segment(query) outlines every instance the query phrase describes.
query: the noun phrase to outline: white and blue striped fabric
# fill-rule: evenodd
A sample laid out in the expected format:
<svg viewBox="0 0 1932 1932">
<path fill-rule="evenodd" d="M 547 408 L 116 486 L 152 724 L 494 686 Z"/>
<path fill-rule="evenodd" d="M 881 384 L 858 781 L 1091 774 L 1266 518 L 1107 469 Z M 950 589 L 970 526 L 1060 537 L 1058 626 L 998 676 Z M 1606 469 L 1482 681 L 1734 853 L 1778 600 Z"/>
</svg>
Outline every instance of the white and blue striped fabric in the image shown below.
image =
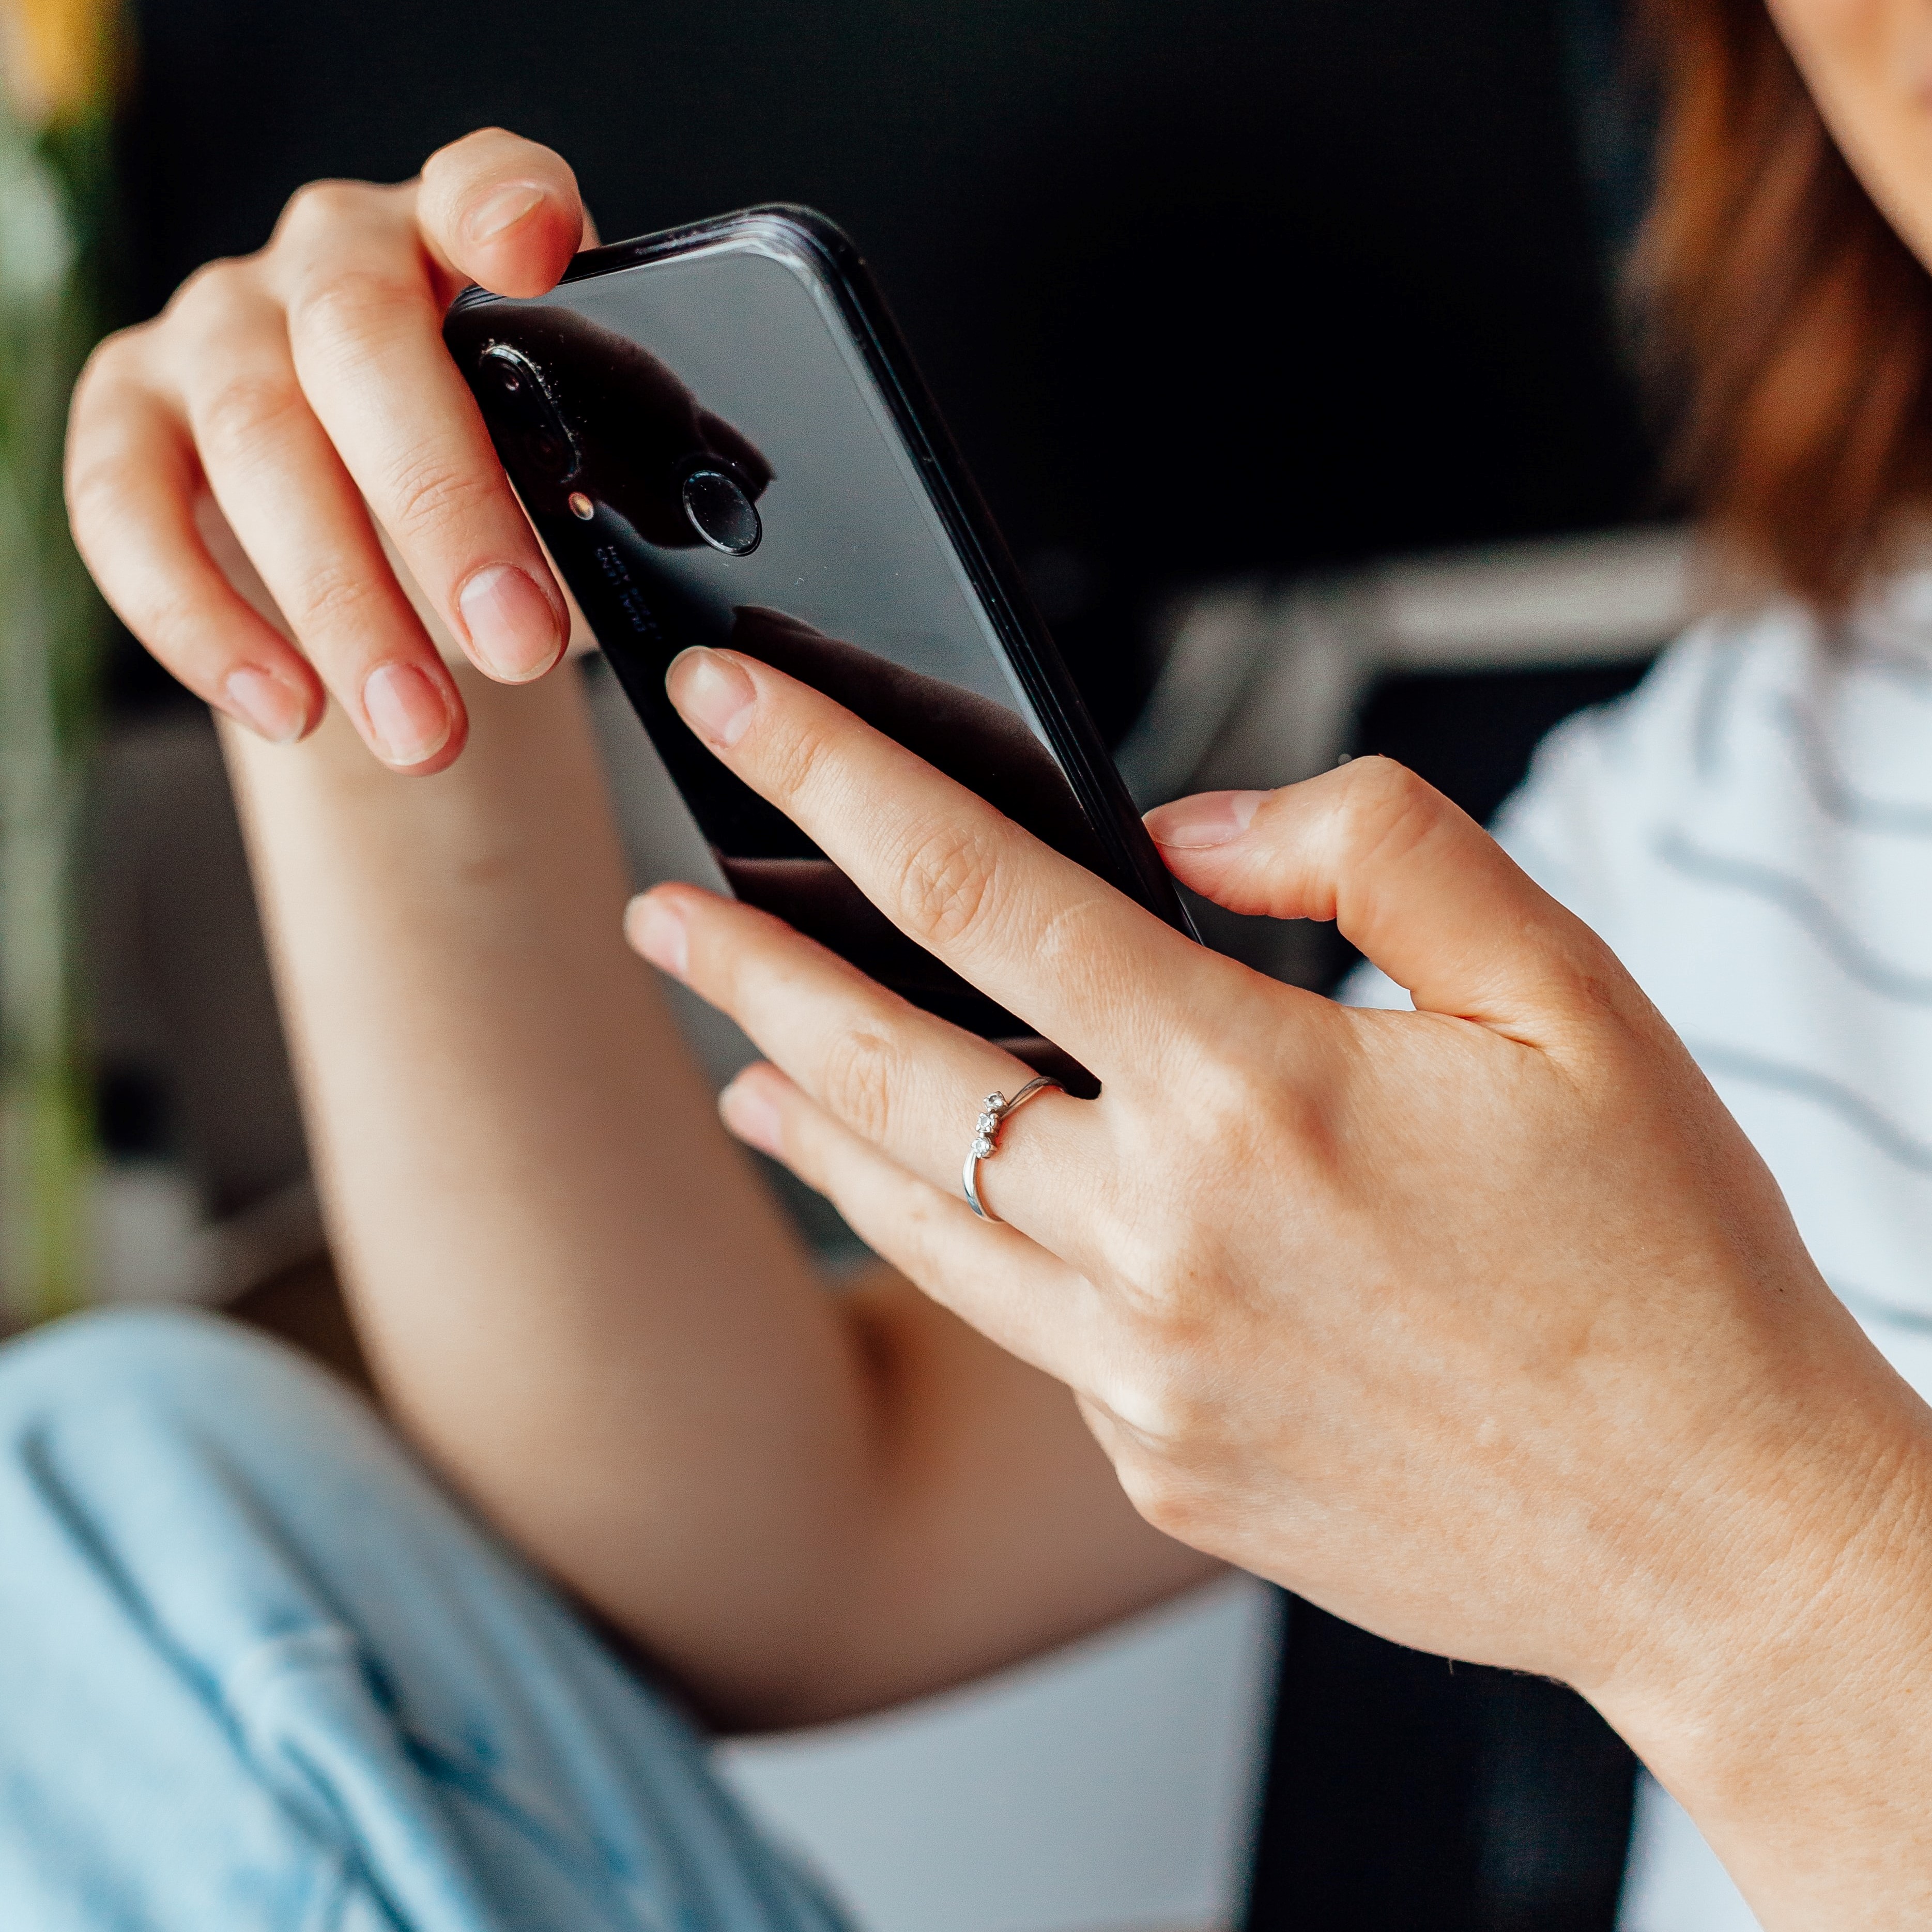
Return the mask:
<svg viewBox="0 0 1932 1932">
<path fill-rule="evenodd" d="M 1809 616 L 1790 610 L 1700 628 L 1668 651 L 1638 690 L 1616 704 L 1576 717 L 1552 735 L 1496 826 L 1499 838 L 1529 872 L 1605 938 L 1684 1040 L 1777 1176 L 1820 1268 L 1878 1345 L 1922 1395 L 1932 1398 L 1932 574 L 1904 578 L 1828 641 Z M 1642 1791 L 1620 1932 L 1748 1932 L 1756 1923 L 1682 1811 L 1648 1780 Z M 1365 968 L 1343 995 L 1358 1005 L 1406 1005 L 1400 989 Z"/>
</svg>

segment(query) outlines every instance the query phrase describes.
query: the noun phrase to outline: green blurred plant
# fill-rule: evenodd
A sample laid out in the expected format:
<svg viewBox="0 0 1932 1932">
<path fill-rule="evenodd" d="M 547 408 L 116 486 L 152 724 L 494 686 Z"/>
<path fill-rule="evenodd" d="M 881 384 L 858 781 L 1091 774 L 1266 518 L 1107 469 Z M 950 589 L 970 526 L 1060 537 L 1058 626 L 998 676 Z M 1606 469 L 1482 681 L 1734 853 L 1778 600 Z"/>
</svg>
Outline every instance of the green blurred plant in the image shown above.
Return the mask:
<svg viewBox="0 0 1932 1932">
<path fill-rule="evenodd" d="M 87 1203 L 94 1156 L 90 1082 L 75 998 L 73 854 L 84 760 L 93 732 L 105 616 L 68 537 L 61 489 L 61 455 L 68 394 L 85 356 L 104 325 L 104 266 L 113 202 L 112 144 L 119 22 L 103 0 L 0 0 L 0 1301 L 14 1320 L 40 1319 L 76 1306 L 87 1290 Z"/>
</svg>

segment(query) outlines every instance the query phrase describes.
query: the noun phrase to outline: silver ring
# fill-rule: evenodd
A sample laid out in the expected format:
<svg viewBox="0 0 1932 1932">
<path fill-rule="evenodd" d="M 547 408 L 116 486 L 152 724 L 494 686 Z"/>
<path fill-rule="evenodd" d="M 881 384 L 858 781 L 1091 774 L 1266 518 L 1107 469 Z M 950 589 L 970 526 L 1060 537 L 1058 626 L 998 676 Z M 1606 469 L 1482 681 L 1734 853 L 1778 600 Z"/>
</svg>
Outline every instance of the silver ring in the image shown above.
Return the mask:
<svg viewBox="0 0 1932 1932">
<path fill-rule="evenodd" d="M 1048 1076 L 1038 1076 L 1020 1088 L 1010 1100 L 998 1090 L 988 1096 L 976 1124 L 974 1137 L 966 1156 L 962 1172 L 962 1190 L 965 1199 L 976 1216 L 986 1221 L 998 1221 L 1000 1218 L 991 1213 L 980 1199 L 976 1184 L 976 1172 L 980 1162 L 996 1151 L 1000 1132 L 1006 1120 L 1028 1100 L 1046 1090 L 1065 1091 L 1060 1082 Z"/>
</svg>

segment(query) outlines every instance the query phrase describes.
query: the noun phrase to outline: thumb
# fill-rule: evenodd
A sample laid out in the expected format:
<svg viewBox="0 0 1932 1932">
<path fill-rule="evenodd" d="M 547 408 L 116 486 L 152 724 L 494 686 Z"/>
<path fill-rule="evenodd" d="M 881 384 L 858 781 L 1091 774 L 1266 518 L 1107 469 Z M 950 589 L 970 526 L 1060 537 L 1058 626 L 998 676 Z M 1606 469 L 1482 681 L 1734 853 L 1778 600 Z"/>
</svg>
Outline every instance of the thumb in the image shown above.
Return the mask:
<svg viewBox="0 0 1932 1932">
<path fill-rule="evenodd" d="M 1412 995 L 1418 1010 L 1464 1017 L 1510 1032 L 1532 1028 L 1539 1016 L 1573 1006 L 1580 986 L 1623 976 L 1602 942 L 1530 880 L 1482 828 L 1434 788 L 1392 760 L 1370 757 L 1303 783 L 1272 791 L 1201 794 L 1148 813 L 1146 825 L 1175 878 L 1210 901 L 1240 914 L 1335 920 L 1342 934 Z"/>
<path fill-rule="evenodd" d="M 417 219 L 425 245 L 459 282 L 472 280 L 500 295 L 526 298 L 544 293 L 555 284 L 576 251 L 592 238 L 572 170 L 555 152 L 500 129 L 474 131 L 435 152 L 424 165 L 418 190 Z"/>
</svg>

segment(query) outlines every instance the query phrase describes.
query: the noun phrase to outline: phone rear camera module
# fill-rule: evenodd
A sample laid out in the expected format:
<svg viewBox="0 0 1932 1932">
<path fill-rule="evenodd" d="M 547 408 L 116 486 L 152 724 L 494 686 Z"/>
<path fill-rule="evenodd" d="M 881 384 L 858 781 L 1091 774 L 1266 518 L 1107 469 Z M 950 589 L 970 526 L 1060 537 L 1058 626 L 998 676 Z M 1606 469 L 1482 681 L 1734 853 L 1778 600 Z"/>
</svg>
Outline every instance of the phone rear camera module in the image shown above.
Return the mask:
<svg viewBox="0 0 1932 1932">
<path fill-rule="evenodd" d="M 533 364 L 520 352 L 507 344 L 491 343 L 482 351 L 480 365 L 502 393 L 517 397 L 531 392 L 541 395 L 542 386 Z"/>
<path fill-rule="evenodd" d="M 575 439 L 560 412 L 539 368 L 518 349 L 501 342 L 488 344 L 480 357 L 479 368 L 495 400 L 485 402 L 486 410 L 500 438 L 513 436 L 524 459 L 541 478 L 554 483 L 573 479 L 581 466 Z"/>
<path fill-rule="evenodd" d="M 730 556 L 748 556 L 758 547 L 763 532 L 758 512 L 749 495 L 736 478 L 720 469 L 700 468 L 692 471 L 683 481 L 682 497 L 686 514 L 694 530 L 706 544 Z"/>
</svg>

